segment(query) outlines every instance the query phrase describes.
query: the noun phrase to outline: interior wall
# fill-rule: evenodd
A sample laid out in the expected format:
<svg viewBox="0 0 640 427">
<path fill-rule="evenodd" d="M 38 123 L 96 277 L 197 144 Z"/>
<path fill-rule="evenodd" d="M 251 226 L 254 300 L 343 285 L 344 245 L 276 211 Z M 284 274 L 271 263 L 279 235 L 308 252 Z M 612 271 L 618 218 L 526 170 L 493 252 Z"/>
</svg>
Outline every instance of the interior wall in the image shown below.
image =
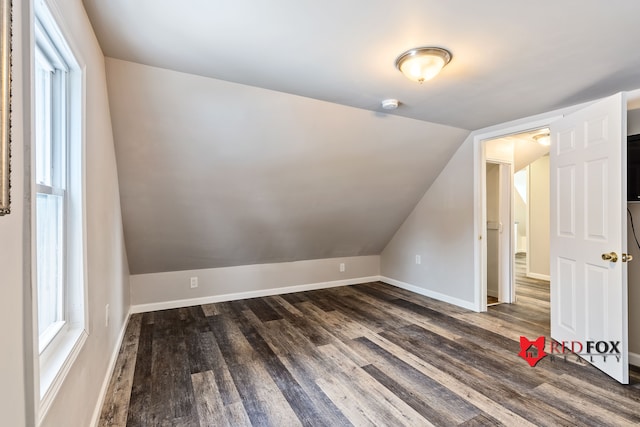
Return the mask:
<svg viewBox="0 0 640 427">
<path fill-rule="evenodd" d="M 500 219 L 500 168 L 499 164 L 491 163 L 486 163 L 486 201 L 487 223 L 487 292 L 488 296 L 499 297 L 499 277 L 500 255 L 499 249 L 500 235 L 499 225 Z"/>
<path fill-rule="evenodd" d="M 518 191 L 514 189 L 514 221 L 518 224 L 517 233 L 515 239 L 516 249 L 516 253 L 521 253 L 526 252 L 527 244 L 527 222 L 528 210 L 527 201 L 522 197 Z M 528 168 L 526 168 L 514 174 L 514 183 L 519 180 L 523 182 L 520 183 L 525 187 L 528 193 Z"/>
<path fill-rule="evenodd" d="M 628 228 L 628 251 L 634 258 L 633 262 L 628 263 L 628 284 L 629 318 L 629 351 L 640 356 L 640 250 L 636 244 L 633 234 L 630 219 L 628 219 L 627 230 Z M 627 131 L 628 135 L 633 135 L 640 134 L 640 110 L 629 110 L 627 117 Z M 636 233 L 640 240 L 640 203 L 629 203 L 628 207 L 633 217 L 636 229 Z"/>
<path fill-rule="evenodd" d="M 472 309 L 479 309 L 480 301 L 475 298 L 480 295 L 477 274 L 481 266 L 477 258 L 482 243 L 475 229 L 480 228 L 478 211 L 475 199 L 479 184 L 474 180 L 477 172 L 474 140 L 478 137 L 489 137 L 517 133 L 535 126 L 543 126 L 563 115 L 582 108 L 585 103 L 489 127 L 472 132 L 466 139 L 381 253 L 381 276 L 413 285 L 416 290 L 426 290 L 430 296 Z M 415 264 L 415 254 L 421 254 L 422 264 Z"/>
<path fill-rule="evenodd" d="M 528 256 L 529 268 L 529 274 L 534 277 L 548 280 L 550 275 L 550 179 L 549 156 L 544 156 L 529 165 L 529 252 Z"/>
<path fill-rule="evenodd" d="M 351 284 L 377 280 L 380 273 L 380 256 L 371 256 L 351 257 L 229 267 L 133 275 L 130 276 L 132 306 L 154 305 L 154 307 L 136 307 L 136 311 L 200 304 L 204 301 L 218 301 L 281 293 L 282 288 L 311 285 Z M 198 277 L 198 287 L 191 289 L 190 284 L 190 277 Z M 345 264 L 345 272 L 339 272 L 341 263 Z"/>
<path fill-rule="evenodd" d="M 383 113 L 370 111 L 240 84 L 107 58 L 107 74 L 129 263 L 132 274 L 139 274 L 342 257 L 378 255 L 459 146 L 469 131 Z"/>
<path fill-rule="evenodd" d="M 24 114 L 30 110 L 29 95 L 29 79 L 30 55 L 28 54 L 30 21 L 30 11 L 29 2 L 13 1 L 12 107 L 11 156 L 11 214 L 0 217 L 0 272 L 2 272 L 2 284 L 0 288 L 0 322 L 3 326 L 0 330 L 0 340 L 2 347 L 0 354 L 0 415 L 2 425 L 11 426 L 33 425 L 34 421 L 32 368 L 33 364 L 31 341 L 31 299 L 29 275 L 30 266 L 29 221 L 29 204 L 24 202 L 28 191 L 25 182 L 25 152 L 28 153 L 29 123 Z"/>
<path fill-rule="evenodd" d="M 475 241 L 474 218 L 474 161 L 473 138 L 469 137 L 461 145 L 440 174 L 386 246 L 381 255 L 381 275 L 416 287 L 434 294 L 446 297 L 448 301 L 469 307 L 474 301 L 474 245 Z M 421 255 L 421 264 L 416 264 L 416 255 Z"/>
<path fill-rule="evenodd" d="M 52 12 L 71 47 L 82 62 L 86 65 L 85 95 L 86 115 L 85 122 L 86 232 L 86 278 L 88 285 L 87 306 L 89 335 L 82 350 L 69 372 L 41 425 L 46 427 L 71 426 L 90 426 L 91 422 L 111 357 L 117 345 L 118 338 L 129 310 L 128 264 L 124 245 L 114 147 L 107 94 L 104 59 L 81 2 L 77 0 L 51 0 Z M 105 327 L 105 305 L 110 305 L 110 325 Z"/>
</svg>

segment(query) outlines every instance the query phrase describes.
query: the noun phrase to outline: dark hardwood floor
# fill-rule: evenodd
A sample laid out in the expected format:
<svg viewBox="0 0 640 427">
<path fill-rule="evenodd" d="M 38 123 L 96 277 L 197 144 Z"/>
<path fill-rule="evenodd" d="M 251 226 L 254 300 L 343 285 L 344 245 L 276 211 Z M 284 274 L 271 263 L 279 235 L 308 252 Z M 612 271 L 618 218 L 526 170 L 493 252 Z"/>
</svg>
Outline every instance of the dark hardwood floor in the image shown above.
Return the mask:
<svg viewBox="0 0 640 427">
<path fill-rule="evenodd" d="M 545 357 L 533 368 L 518 356 L 520 335 L 533 339 L 549 333 L 549 283 L 519 277 L 516 304 L 501 304 L 490 308 L 487 313 L 474 313 L 378 282 L 329 289 L 132 315 L 101 415 L 100 426 L 363 426 L 414 426 L 545 425 L 549 426 L 612 425 L 626 426 L 640 424 L 640 374 L 632 370 L 632 384 L 624 387 L 592 367 L 573 360 Z"/>
</svg>

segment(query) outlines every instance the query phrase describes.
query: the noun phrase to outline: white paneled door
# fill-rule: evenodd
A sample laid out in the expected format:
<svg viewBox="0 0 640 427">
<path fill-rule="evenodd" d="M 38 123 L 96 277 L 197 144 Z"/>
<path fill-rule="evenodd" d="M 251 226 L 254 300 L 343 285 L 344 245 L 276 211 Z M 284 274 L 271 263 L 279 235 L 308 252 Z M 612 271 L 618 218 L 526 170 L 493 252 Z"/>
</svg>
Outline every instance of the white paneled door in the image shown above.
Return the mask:
<svg viewBox="0 0 640 427">
<path fill-rule="evenodd" d="M 551 338 L 557 342 L 569 345 L 587 361 L 622 383 L 628 383 L 628 341 L 626 230 L 626 109 L 624 96 L 619 94 L 600 101 L 559 120 L 551 126 L 552 142 L 550 156 L 551 178 Z M 555 345 L 556 352 L 562 347 Z"/>
</svg>

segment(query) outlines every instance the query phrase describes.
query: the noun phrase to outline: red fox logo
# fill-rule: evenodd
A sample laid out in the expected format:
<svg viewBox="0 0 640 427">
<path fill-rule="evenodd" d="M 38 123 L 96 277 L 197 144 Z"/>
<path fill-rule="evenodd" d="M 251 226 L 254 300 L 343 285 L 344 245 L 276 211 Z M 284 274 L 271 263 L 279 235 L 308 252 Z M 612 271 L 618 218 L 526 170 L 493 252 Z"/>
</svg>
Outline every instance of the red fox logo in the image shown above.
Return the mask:
<svg viewBox="0 0 640 427">
<path fill-rule="evenodd" d="M 545 342 L 545 337 L 541 336 L 534 341 L 529 341 L 526 337 L 520 336 L 520 345 L 521 351 L 517 354 L 521 357 L 526 360 L 529 365 L 533 367 L 543 358 L 548 355 L 544 352 Z M 532 352 L 532 347 L 535 349 Z"/>
</svg>

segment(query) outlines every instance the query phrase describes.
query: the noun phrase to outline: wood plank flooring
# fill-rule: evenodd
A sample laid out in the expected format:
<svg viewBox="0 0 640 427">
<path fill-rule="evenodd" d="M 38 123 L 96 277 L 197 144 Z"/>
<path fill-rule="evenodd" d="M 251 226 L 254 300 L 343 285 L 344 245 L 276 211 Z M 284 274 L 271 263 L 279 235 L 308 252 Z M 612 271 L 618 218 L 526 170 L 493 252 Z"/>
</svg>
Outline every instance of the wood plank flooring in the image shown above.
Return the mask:
<svg viewBox="0 0 640 427">
<path fill-rule="evenodd" d="M 519 277 L 518 303 L 493 306 L 487 313 L 474 313 L 378 282 L 344 287 L 132 315 L 102 411 L 100 426 L 372 426 L 589 425 L 640 425 L 640 373 L 632 369 L 632 384 L 623 387 L 594 368 L 572 360 L 542 359 L 534 369 L 517 356 L 521 334 L 532 339 L 549 333 L 549 283 Z"/>
</svg>

